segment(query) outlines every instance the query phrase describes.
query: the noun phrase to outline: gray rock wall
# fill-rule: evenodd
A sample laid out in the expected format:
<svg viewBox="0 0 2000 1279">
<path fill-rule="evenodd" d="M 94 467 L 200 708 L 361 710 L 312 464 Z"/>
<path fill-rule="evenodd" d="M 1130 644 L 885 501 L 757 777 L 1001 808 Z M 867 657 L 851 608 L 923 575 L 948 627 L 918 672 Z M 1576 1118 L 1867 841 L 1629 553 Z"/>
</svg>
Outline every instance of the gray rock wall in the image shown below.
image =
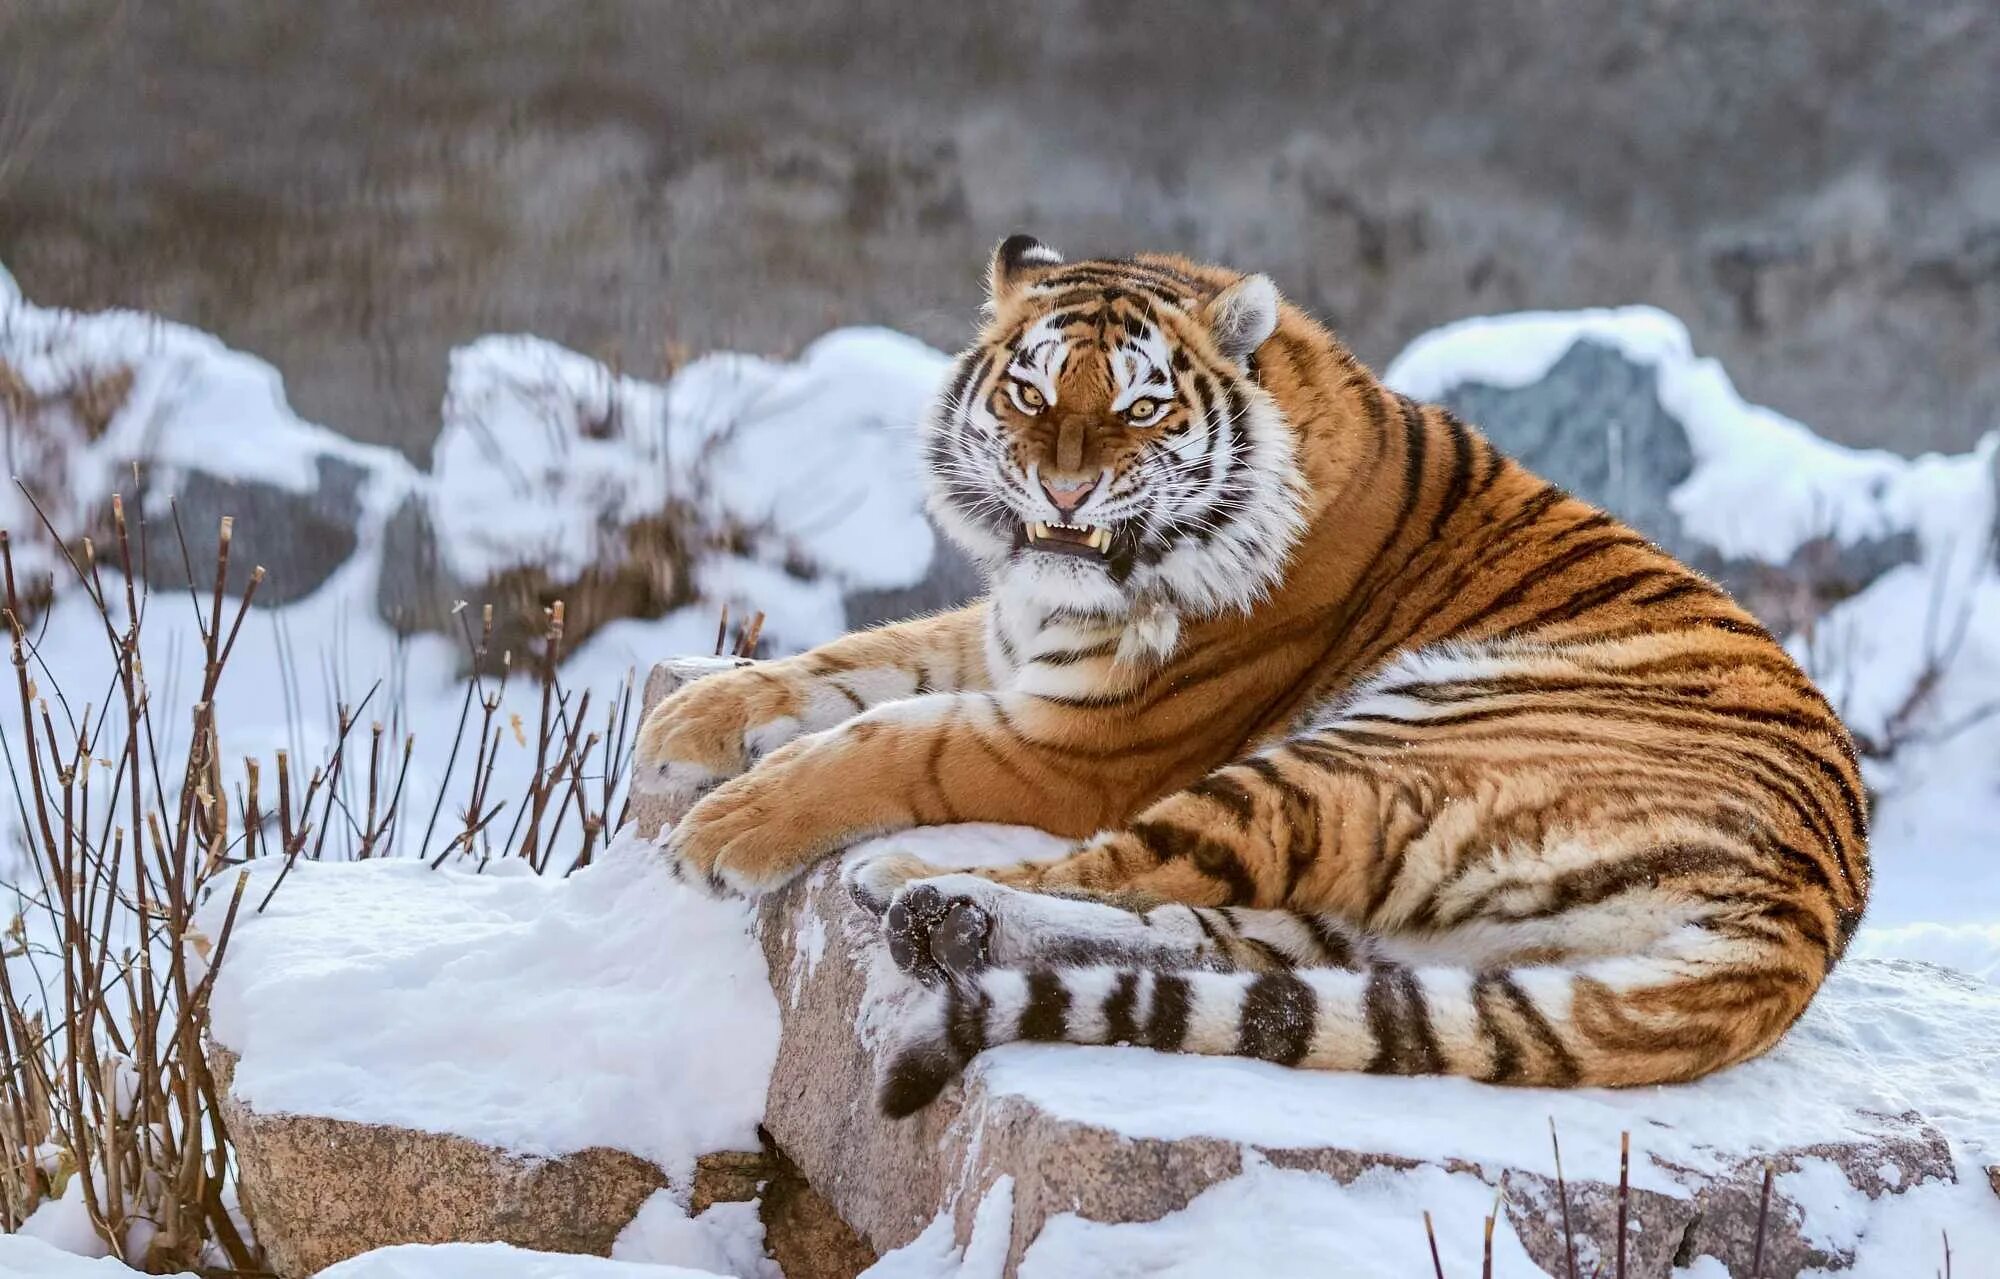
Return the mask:
<svg viewBox="0 0 2000 1279">
<path fill-rule="evenodd" d="M 20 0 L 0 24 L 0 80 L 27 81 L 32 110 L 67 80 L 83 86 L 25 167 L 0 161 L 0 253 L 31 297 L 79 306 L 137 305 L 197 324 L 280 365 L 303 416 L 426 457 L 450 346 L 487 331 L 529 330 L 652 375 L 666 342 L 784 350 L 840 321 L 886 321 L 948 348 L 964 339 L 976 303 L 979 259 L 999 235 L 1026 226 L 1075 253 L 1170 246 L 1266 269 L 1379 365 L 1425 328 L 1471 313 L 1645 301 L 1676 312 L 1745 392 L 1844 442 L 1961 449 L 2000 416 L 2000 27 L 1979 2 L 1867 0 L 1730 5 L 1628 0 L 1558 11 L 1534 0 L 1107 4 L 1044 0 L 989 7 L 854 0 L 762 5 L 632 0 L 304 5 L 215 0 L 133 5 L 98 54 L 93 29 L 112 0 Z"/>
</svg>

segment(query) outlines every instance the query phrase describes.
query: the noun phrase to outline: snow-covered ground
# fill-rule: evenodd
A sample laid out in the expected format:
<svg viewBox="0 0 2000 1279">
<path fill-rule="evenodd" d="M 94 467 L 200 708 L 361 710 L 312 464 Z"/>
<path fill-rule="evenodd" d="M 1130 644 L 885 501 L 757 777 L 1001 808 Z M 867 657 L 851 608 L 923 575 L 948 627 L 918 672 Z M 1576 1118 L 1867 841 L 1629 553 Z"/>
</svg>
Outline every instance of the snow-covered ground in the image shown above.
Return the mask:
<svg viewBox="0 0 2000 1279">
<path fill-rule="evenodd" d="M 461 644 L 441 636 L 398 637 L 375 613 L 384 524 L 412 492 L 427 495 L 448 566 L 470 580 L 521 563 L 575 569 L 601 549 L 604 530 L 676 499 L 761 532 L 747 545 L 707 556 L 695 567 L 703 602 L 662 618 L 611 623 L 569 656 L 563 677 L 602 705 L 655 658 L 710 649 L 718 603 L 770 612 L 767 634 L 782 649 L 804 648 L 839 631 L 844 587 L 908 585 L 926 570 L 934 544 L 919 511 L 913 426 L 944 357 L 881 329 L 833 333 L 791 364 L 727 355 L 693 363 L 664 384 L 641 383 L 530 337 L 487 338 L 457 352 L 434 466 L 428 472 L 297 421 L 269 367 L 191 330 L 133 314 L 81 317 L 29 307 L 0 271 L 0 357 L 43 392 L 73 384 L 79 371 L 135 370 L 128 406 L 95 441 L 81 435 L 37 463 L 72 487 L 78 521 L 137 457 L 158 469 L 197 465 L 293 489 L 313 482 L 310 456 L 328 451 L 368 469 L 356 554 L 307 599 L 250 616 L 218 695 L 223 759 L 323 759 L 334 745 L 333 689 L 352 702 L 380 679 L 375 707 L 418 736 L 406 803 L 423 815 L 446 780 L 449 741 L 462 704 Z M 431 1127 L 549 1152 L 607 1143 L 676 1166 L 754 1133 L 776 1015 L 740 910 L 685 894 L 629 843 L 566 881 L 537 879 L 512 862 L 437 872 L 396 860 L 347 878 L 301 865 L 256 925 L 244 928 L 216 1009 L 217 1033 L 245 1056 L 238 1084 L 253 1104 Z M 1662 401 L 1688 425 L 1698 464 L 1673 506 L 1718 547 L 1780 561 L 1808 537 L 1914 531 L 1922 553 L 1789 641 L 1861 731 L 1883 737 L 1933 655 L 1951 653 L 1929 697 L 1901 722 L 1901 749 L 1867 767 L 1877 791 L 1874 904 L 1852 953 L 1865 960 L 1924 959 L 2000 982 L 2000 715 L 2000 594 L 1992 553 L 1992 451 L 1915 461 L 1839 448 L 1740 398 L 1670 316 L 1631 310 L 1471 321 L 1423 338 L 1387 371 L 1392 384 L 1422 396 L 1469 378 L 1506 386 L 1535 381 L 1581 335 L 1607 342 L 1659 370 Z M 1201 1274 L 1263 1258 L 1258 1274 L 1325 1273 L 1315 1255 L 1396 1257 L 1395 1274 L 1420 1272 L 1420 1211 L 1436 1215 L 1448 1274 L 1476 1272 L 1477 1229 L 1491 1191 L 1467 1174 L 1350 1185 L 1260 1165 L 1150 1227 L 1058 1220 L 1031 1250 L 1023 1274 Z M 1936 1222 L 1949 1225 L 1965 1256 L 2000 1256 L 2000 1231 L 1977 1164 L 2000 1161 L 2000 1114 L 1973 1048 L 2000 1056 L 2000 1031 L 1972 1012 L 1916 1006 L 1895 963 L 1853 964 L 1781 1053 L 1865 1050 L 1882 1070 L 1829 1081 L 1824 1106 L 1919 1107 L 1960 1121 L 1961 1187 L 1923 1187 L 1874 1210 L 1826 1194 L 1827 1237 L 1861 1242 L 1861 1278 L 1930 1272 Z M 1486 1143 L 1520 1160 L 1557 1106 L 1577 1164 L 1602 1164 L 1634 1108 L 1729 1105 L 1753 1133 L 1781 1114 L 1758 1064 L 1684 1097 L 1582 1094 L 1530 1108 L 1451 1081 L 1327 1080 L 1238 1062 L 1174 1061 L 1190 1096 L 1233 1090 L 1265 1101 L 1225 1117 L 1248 1137 L 1263 1122 L 1382 1116 L 1380 1141 Z M 1159 1090 L 1160 1061 L 1133 1051 L 1008 1047 L 983 1062 L 989 1081 L 1074 1113 L 1167 1130 L 1195 1122 L 1167 1106 L 1133 1112 L 1129 1098 Z M 742 1220 L 692 1221 L 665 1200 L 636 1222 L 604 1276 L 671 1276 L 658 1262 L 750 1276 Z M 39 624 L 37 683 L 102 707 L 111 668 L 100 619 L 81 593 L 64 590 Z M 160 705 L 180 706 L 198 682 L 199 637 L 185 596 L 156 591 L 146 620 L 144 663 Z M 941 1226 L 880 1264 L 878 1276 L 997 1276 L 1007 1213 L 998 1187 L 964 1256 Z M 487 1250 L 399 1250 L 339 1267 L 342 1277 L 573 1273 Z M 273 960 L 328 918 L 291 903 L 353 895 L 352 932 L 313 934 L 309 970 Z M 517 794 L 534 752 L 528 743 L 502 750 L 492 792 Z M 0 1272 L 34 1270 L 35 1240 L 0 1238 Z M 15 874 L 19 812 L 0 810 L 0 874 Z M 1533 1274 L 1503 1223 L 1497 1274 Z M 27 529 L 35 519 L 10 489 L 0 495 L 0 524 Z M 534 690 L 517 682 L 502 713 L 535 721 Z M 431 958 L 446 940 L 467 958 L 440 982 Z M 26 539 L 16 559 L 57 572 L 58 560 Z M 537 1087 L 592 1070 L 590 1088 Z M 1095 1051 L 1090 1071 L 1047 1067 Z M 408 823 L 396 851 L 411 853 L 422 823 Z"/>
</svg>

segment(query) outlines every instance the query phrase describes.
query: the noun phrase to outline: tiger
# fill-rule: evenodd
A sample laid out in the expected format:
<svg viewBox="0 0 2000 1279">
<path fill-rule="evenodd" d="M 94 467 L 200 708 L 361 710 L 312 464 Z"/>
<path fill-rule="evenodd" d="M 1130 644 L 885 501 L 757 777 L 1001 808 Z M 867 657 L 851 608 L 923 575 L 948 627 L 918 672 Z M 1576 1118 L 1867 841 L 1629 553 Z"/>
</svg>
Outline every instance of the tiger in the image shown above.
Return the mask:
<svg viewBox="0 0 2000 1279">
<path fill-rule="evenodd" d="M 1775 638 L 1719 588 L 1610 515 L 1535 476 L 1451 412 L 1398 395 L 1267 278 L 1166 254 L 1070 261 L 1033 236 L 1015 235 L 993 252 L 979 337 L 953 364 L 921 429 L 933 519 L 984 571 L 988 593 L 965 608 L 851 634 L 809 652 L 697 680 L 664 699 L 642 723 L 637 766 L 685 812 L 659 839 L 676 872 L 701 887 L 756 896 L 856 842 L 921 826 L 978 821 L 1036 826 L 1072 842 L 1057 858 L 963 870 L 931 865 L 889 839 L 839 871 L 913 993 L 879 1066 L 878 1105 L 890 1117 L 922 1110 L 986 1047 L 1017 1040 L 1136 1045 L 1309 1067 L 1567 1088 L 1688 1082 L 1766 1051 L 1800 1016 L 1856 931 L 1869 894 L 1865 793 L 1851 739 L 1834 709 Z"/>
</svg>

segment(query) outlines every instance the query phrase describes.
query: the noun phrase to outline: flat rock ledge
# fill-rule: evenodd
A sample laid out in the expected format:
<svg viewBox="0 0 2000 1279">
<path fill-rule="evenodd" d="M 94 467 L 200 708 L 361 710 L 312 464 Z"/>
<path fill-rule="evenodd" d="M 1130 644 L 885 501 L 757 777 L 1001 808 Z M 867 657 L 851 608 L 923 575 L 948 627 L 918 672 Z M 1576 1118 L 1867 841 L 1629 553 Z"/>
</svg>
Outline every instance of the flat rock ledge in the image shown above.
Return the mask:
<svg viewBox="0 0 2000 1279">
<path fill-rule="evenodd" d="M 1452 1159 L 1426 1161 L 1343 1144 L 1267 1145 L 1197 1135 L 1170 1140 L 1134 1136 L 1048 1112 L 1031 1097 L 994 1086 L 981 1059 L 927 1111 L 895 1123 L 875 1111 L 877 1028 L 890 1024 L 903 991 L 879 943 L 875 919 L 853 903 L 828 865 L 768 898 L 760 909 L 760 936 L 782 1016 L 781 1040 L 767 1103 L 765 1130 L 814 1191 L 877 1253 L 907 1244 L 940 1213 L 951 1216 L 959 1245 L 970 1242 L 974 1215 L 990 1187 L 1011 1177 L 1013 1213 L 1005 1273 L 1011 1277 L 1047 1221 L 1063 1212 L 1104 1223 L 1151 1222 L 1185 1207 L 1198 1193 L 1243 1171 L 1247 1157 L 1323 1174 L 1345 1184 L 1374 1169 L 1416 1169 L 1428 1161 L 1450 1172 L 1470 1172 L 1502 1192 L 1503 1209 L 1530 1257 L 1553 1274 L 1566 1273 L 1562 1198 L 1532 1151 L 1522 1151 L 1523 1166 Z M 1651 1133 L 1635 1133 L 1635 1181 L 1676 1190 L 1632 1189 L 1626 1203 L 1630 1279 L 1668 1279 L 1675 1267 L 1713 1256 L 1733 1273 L 1751 1273 L 1767 1167 L 1774 1175 L 1761 1267 L 1765 1279 L 1791 1279 L 1808 1269 L 1845 1267 L 1852 1256 L 1816 1244 L 1787 1185 L 1810 1179 L 1785 1176 L 1807 1164 L 1830 1165 L 1869 1200 L 1956 1176 L 1950 1145 L 1932 1122 L 1913 1114 L 1862 1116 L 1838 1139 L 1683 1169 L 1643 1153 Z M 1568 1216 L 1584 1274 L 1615 1251 L 1620 1202 L 1614 1167 L 1567 1178 Z M 658 665 L 647 685 L 647 706 L 687 681 L 734 662 L 695 659 Z M 635 780 L 634 815 L 651 835 L 676 815 Z"/>
<path fill-rule="evenodd" d="M 608 1256 L 614 1241 L 650 1196 L 670 1183 L 656 1165 L 625 1152 L 599 1147 L 551 1158 L 524 1155 L 459 1136 L 303 1114 L 266 1114 L 247 1107 L 231 1091 L 236 1056 L 225 1047 L 211 1042 L 207 1055 L 223 1096 L 223 1118 L 237 1147 L 244 1204 L 272 1270 L 283 1279 L 304 1279 L 331 1265 L 373 1249 L 408 1243 L 501 1242 L 538 1251 Z M 753 1199 L 774 1170 L 764 1151 L 718 1152 L 700 1157 L 688 1195 L 693 1213 L 713 1203 Z"/>
</svg>

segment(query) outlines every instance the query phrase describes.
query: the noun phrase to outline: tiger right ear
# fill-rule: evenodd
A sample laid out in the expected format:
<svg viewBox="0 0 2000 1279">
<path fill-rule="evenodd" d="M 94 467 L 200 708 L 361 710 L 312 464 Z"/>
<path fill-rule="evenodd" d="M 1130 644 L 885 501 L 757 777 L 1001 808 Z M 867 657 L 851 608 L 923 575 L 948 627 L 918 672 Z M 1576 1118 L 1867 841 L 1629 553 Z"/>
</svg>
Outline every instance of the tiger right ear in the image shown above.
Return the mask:
<svg viewBox="0 0 2000 1279">
<path fill-rule="evenodd" d="M 1062 264 L 1061 254 L 1032 235 L 1018 233 L 1008 237 L 996 247 L 989 267 L 988 286 L 990 304 L 996 307 L 1011 299 L 1023 284 L 1027 272 L 1033 269 Z"/>
</svg>

